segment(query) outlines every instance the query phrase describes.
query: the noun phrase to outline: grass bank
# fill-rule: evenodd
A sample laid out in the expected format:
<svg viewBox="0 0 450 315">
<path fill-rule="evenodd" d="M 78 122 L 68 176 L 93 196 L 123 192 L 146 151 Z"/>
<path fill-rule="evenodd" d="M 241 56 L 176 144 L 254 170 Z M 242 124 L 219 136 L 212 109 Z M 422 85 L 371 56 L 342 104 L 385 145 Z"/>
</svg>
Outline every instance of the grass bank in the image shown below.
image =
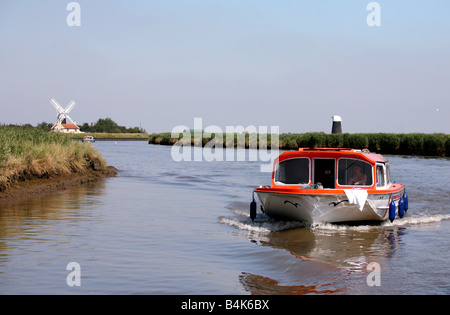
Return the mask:
<svg viewBox="0 0 450 315">
<path fill-rule="evenodd" d="M 95 140 L 102 141 L 112 141 L 110 140 L 122 141 L 126 140 L 133 141 L 140 141 L 138 140 L 147 141 L 148 139 L 150 134 L 146 133 L 93 133 L 85 132 L 87 133 L 73 134 L 69 135 L 70 138 L 74 140 L 80 140 L 84 138 L 82 137 L 89 136 L 93 136 Z"/>
<path fill-rule="evenodd" d="M 4 190 L 16 183 L 34 179 L 50 178 L 58 176 L 70 175 L 75 173 L 80 174 L 90 170 L 101 171 L 107 169 L 107 164 L 96 149 L 90 145 L 84 144 L 74 141 L 66 135 L 57 133 L 51 133 L 37 128 L 21 126 L 0 126 L 0 191 Z"/>
<path fill-rule="evenodd" d="M 328 134 L 321 132 L 313 132 L 301 134 L 279 134 L 279 149 L 284 150 L 295 150 L 301 147 L 325 147 L 348 148 L 362 149 L 366 148 L 373 152 L 385 154 L 413 155 L 428 156 L 450 156 L 450 135 L 441 133 L 428 134 L 420 133 L 382 133 Z M 202 140 L 197 142 L 192 132 L 191 137 L 191 145 L 203 146 L 211 141 L 222 144 L 227 147 L 235 146 L 239 143 L 244 143 L 247 149 L 251 144 L 259 148 L 259 135 L 255 134 L 234 134 L 230 135 L 222 134 L 212 134 L 207 137 L 198 134 L 196 138 Z M 149 144 L 172 145 L 182 138 L 184 134 L 180 133 L 178 138 L 171 138 L 171 133 L 149 134 Z M 267 147 L 271 148 L 271 137 L 267 134 Z M 265 135 L 261 139 L 266 139 Z"/>
</svg>

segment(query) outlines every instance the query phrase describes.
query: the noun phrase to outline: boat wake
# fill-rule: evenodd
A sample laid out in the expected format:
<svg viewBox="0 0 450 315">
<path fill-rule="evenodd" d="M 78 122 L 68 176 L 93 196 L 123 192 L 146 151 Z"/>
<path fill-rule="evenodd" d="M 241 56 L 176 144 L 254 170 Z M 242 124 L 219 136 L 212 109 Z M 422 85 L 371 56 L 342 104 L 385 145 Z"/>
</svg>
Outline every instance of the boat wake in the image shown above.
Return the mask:
<svg viewBox="0 0 450 315">
<path fill-rule="evenodd" d="M 232 214 L 232 216 L 219 216 L 219 223 L 231 226 L 239 230 L 262 234 L 266 234 L 276 232 L 297 228 L 308 228 L 314 231 L 358 231 L 362 232 L 393 227 L 417 227 L 427 225 L 432 225 L 446 220 L 450 220 L 450 214 L 418 215 L 414 214 L 410 215 L 406 215 L 401 219 L 396 219 L 392 222 L 388 221 L 369 224 L 345 224 L 319 223 L 309 224 L 297 221 L 282 221 L 273 219 L 258 211 L 255 219 L 253 222 L 250 217 L 247 203 L 241 202 L 232 202 L 227 208 Z"/>
<path fill-rule="evenodd" d="M 234 216 L 221 216 L 218 218 L 220 223 L 232 226 L 242 231 L 246 231 L 254 233 L 264 234 L 281 231 L 294 228 L 303 227 L 307 227 L 304 223 L 296 221 L 283 221 L 275 220 L 267 216 L 260 212 L 258 212 L 254 221 L 251 220 L 248 209 L 248 203 L 235 202 L 226 207 Z"/>
<path fill-rule="evenodd" d="M 404 218 L 395 220 L 392 223 L 388 221 L 383 224 L 385 226 L 394 226 L 417 225 L 425 225 L 438 223 L 442 221 L 449 220 L 450 218 L 450 214 L 436 214 L 434 215 L 419 215 L 415 215 L 407 216 L 407 214 Z"/>
</svg>

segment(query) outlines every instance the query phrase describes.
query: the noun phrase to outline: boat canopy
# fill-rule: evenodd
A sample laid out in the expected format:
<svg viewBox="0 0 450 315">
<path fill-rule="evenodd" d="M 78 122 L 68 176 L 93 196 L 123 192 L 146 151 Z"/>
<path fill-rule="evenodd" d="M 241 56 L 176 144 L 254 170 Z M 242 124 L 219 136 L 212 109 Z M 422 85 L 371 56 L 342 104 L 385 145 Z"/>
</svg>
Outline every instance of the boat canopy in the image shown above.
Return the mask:
<svg viewBox="0 0 450 315">
<path fill-rule="evenodd" d="M 320 149 L 302 148 L 297 151 L 291 151 L 282 153 L 275 162 L 272 181 L 272 186 L 286 186 L 284 185 L 297 186 L 319 185 L 325 188 L 345 188 L 357 186 L 363 188 L 368 188 L 383 187 L 390 183 L 388 160 L 379 154 L 359 150 L 334 148 Z"/>
</svg>

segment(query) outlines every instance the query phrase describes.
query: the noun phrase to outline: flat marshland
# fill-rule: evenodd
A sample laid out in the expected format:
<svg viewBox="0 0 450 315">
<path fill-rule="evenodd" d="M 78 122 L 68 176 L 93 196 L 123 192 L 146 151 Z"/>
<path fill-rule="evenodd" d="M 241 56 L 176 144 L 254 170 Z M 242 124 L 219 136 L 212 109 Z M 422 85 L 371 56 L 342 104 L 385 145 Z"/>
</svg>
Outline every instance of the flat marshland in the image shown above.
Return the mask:
<svg viewBox="0 0 450 315">
<path fill-rule="evenodd" d="M 24 126 L 13 126 L 0 126 L 0 192 L 5 190 L 10 187 L 19 182 L 35 179 L 46 179 L 65 176 L 73 174 L 82 174 L 91 171 L 104 171 L 108 169 L 107 164 L 98 151 L 91 145 L 73 141 L 65 134 L 54 133 L 36 128 Z"/>
<path fill-rule="evenodd" d="M 360 133 L 328 134 L 321 132 L 311 132 L 300 134 L 280 134 L 277 143 L 280 150 L 296 150 L 300 147 L 312 147 L 321 148 L 325 147 L 342 148 L 368 149 L 373 152 L 378 152 L 384 154 L 427 156 L 437 156 L 446 157 L 450 156 L 450 135 L 442 133 L 424 134 L 426 133 Z M 262 136 L 264 148 L 270 148 L 272 144 L 272 135 L 268 134 L 214 134 L 199 133 L 196 135 L 193 131 L 187 138 L 191 137 L 191 145 L 202 146 L 206 145 L 210 141 L 217 142 L 227 147 L 236 147 L 240 138 L 245 148 L 251 147 L 251 143 L 254 147 L 260 147 L 260 137 Z M 172 145 L 181 139 L 186 140 L 186 136 L 179 132 L 178 137 L 173 138 L 170 132 L 154 134 L 149 134 L 149 144 Z"/>
</svg>

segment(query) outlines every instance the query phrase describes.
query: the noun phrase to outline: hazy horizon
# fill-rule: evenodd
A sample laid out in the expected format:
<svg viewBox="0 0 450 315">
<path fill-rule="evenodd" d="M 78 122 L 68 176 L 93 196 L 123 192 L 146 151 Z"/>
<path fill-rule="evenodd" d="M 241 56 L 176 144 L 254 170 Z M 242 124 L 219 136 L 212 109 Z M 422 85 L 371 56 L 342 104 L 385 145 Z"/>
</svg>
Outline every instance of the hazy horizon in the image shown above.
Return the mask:
<svg viewBox="0 0 450 315">
<path fill-rule="evenodd" d="M 201 116 L 203 127 L 214 125 L 223 129 L 227 126 L 279 126 L 280 133 L 331 132 L 332 115 L 341 115 L 343 132 L 450 133 L 448 120 L 450 116 L 450 21 L 447 16 L 450 11 L 450 2 L 444 0 L 420 1 L 376 1 L 380 6 L 380 26 L 369 26 L 367 22 L 369 1 L 231 0 L 181 0 L 127 2 L 113 1 L 77 1 L 80 7 L 80 26 L 68 26 L 67 18 L 71 11 L 66 8 L 70 1 L 52 0 L 39 1 L 8 0 L 0 2 L 0 124 L 51 123 L 56 122 L 56 112 L 50 102 L 53 97 L 65 108 L 72 99 L 77 103 L 69 115 L 80 125 L 108 117 L 124 127 L 140 126 L 148 132 L 166 132 L 181 124 L 194 128 L 194 118 Z"/>
</svg>

